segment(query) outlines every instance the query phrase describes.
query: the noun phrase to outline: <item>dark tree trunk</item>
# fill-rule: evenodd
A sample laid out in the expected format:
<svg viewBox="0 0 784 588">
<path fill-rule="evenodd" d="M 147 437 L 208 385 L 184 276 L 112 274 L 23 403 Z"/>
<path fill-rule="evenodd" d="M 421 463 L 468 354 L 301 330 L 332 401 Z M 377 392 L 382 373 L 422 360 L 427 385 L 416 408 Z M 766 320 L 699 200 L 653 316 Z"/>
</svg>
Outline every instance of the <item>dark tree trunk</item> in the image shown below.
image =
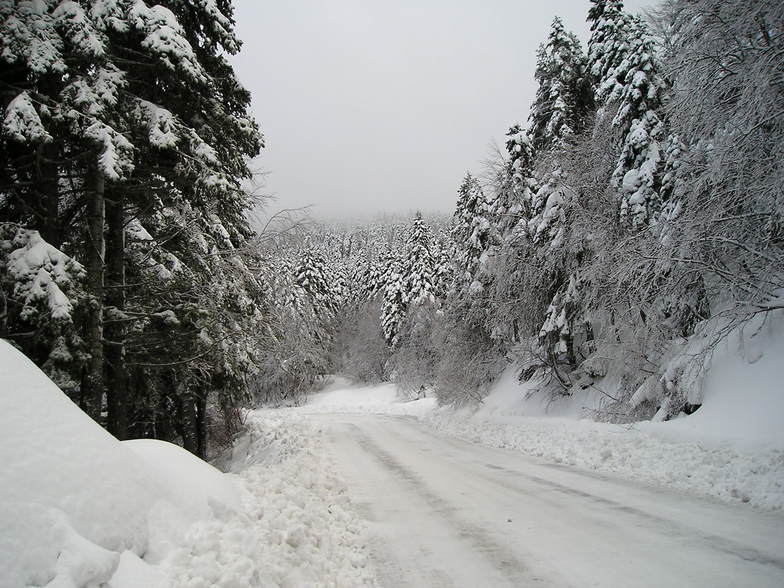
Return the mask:
<svg viewBox="0 0 784 588">
<path fill-rule="evenodd" d="M 181 417 L 179 420 L 180 431 L 182 438 L 184 448 L 195 455 L 199 456 L 199 443 L 197 431 L 197 406 L 196 398 L 189 393 L 185 393 L 180 397 L 181 413 Z"/>
<path fill-rule="evenodd" d="M 105 177 L 101 171 L 94 169 L 88 177 L 88 201 L 87 212 L 88 216 L 86 248 L 86 269 L 87 273 L 86 284 L 90 299 L 88 307 L 85 341 L 90 357 L 82 383 L 82 397 L 86 411 L 95 421 L 100 422 L 102 402 L 104 391 L 103 313 L 105 239 L 104 234 L 105 212 L 104 194 L 105 186 Z"/>
<path fill-rule="evenodd" d="M 203 459 L 206 459 L 207 449 L 207 417 L 206 413 L 207 403 L 207 393 L 206 388 L 200 390 L 196 399 L 197 407 L 196 420 L 197 451 L 196 455 Z"/>
<path fill-rule="evenodd" d="M 576 367 L 576 357 L 574 347 L 574 338 L 572 334 L 567 335 L 562 335 L 565 343 L 566 349 L 566 360 L 571 370 Z"/>
<path fill-rule="evenodd" d="M 0 339 L 8 339 L 8 329 L 7 324 L 8 308 L 7 297 L 4 288 L 5 285 L 0 282 Z"/>
<path fill-rule="evenodd" d="M 207 441 L 206 417 L 207 396 L 203 388 L 196 392 L 183 392 L 178 395 L 180 412 L 177 424 L 178 431 L 182 439 L 183 447 L 190 452 L 203 459 L 205 458 Z"/>
<path fill-rule="evenodd" d="M 114 436 L 121 440 L 128 438 L 128 376 L 126 362 L 125 340 L 127 333 L 126 322 L 119 321 L 106 323 L 104 334 L 105 342 L 107 413 L 107 428 Z M 111 198 L 106 198 L 107 223 L 108 227 L 106 265 L 107 280 L 106 305 L 122 312 L 125 308 L 125 229 L 124 198 L 120 190 L 111 194 Z"/>
<path fill-rule="evenodd" d="M 60 229 L 59 206 L 59 168 L 57 162 L 58 153 L 57 147 L 51 144 L 41 144 L 38 149 L 36 156 L 36 188 L 40 202 L 40 208 L 43 216 L 43 220 L 40 232 L 42 237 L 53 246 L 59 248 L 62 244 L 62 237 Z"/>
</svg>

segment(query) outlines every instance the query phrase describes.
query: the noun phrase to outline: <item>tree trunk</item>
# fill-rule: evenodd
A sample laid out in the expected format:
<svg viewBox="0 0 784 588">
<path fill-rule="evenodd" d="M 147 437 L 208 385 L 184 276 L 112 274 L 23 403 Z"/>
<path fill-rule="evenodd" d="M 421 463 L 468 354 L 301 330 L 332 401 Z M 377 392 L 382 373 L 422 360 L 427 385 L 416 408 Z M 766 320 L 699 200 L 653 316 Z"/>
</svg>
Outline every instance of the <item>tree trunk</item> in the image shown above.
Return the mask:
<svg viewBox="0 0 784 588">
<path fill-rule="evenodd" d="M 189 392 L 184 392 L 180 397 L 181 415 L 179 422 L 180 432 L 182 439 L 184 448 L 195 455 L 199 456 L 199 441 L 197 431 L 197 407 L 196 409 L 197 399 Z"/>
<path fill-rule="evenodd" d="M 125 361 L 126 357 L 125 342 L 127 331 L 125 322 L 110 322 L 105 327 L 106 392 L 107 396 L 107 428 L 114 436 L 121 440 L 128 438 L 128 375 Z M 121 190 L 106 199 L 107 223 L 108 224 L 106 266 L 108 288 L 106 294 L 106 305 L 122 312 L 125 308 L 125 229 L 124 198 Z"/>
<path fill-rule="evenodd" d="M 4 288 L 4 284 L 0 281 L 0 339 L 7 339 L 8 337 L 7 317 L 8 313 L 8 308 L 7 297 Z"/>
<path fill-rule="evenodd" d="M 199 390 L 196 400 L 197 407 L 196 418 L 197 451 L 196 455 L 202 459 L 206 459 L 207 449 L 207 417 L 206 413 L 207 403 L 207 387 Z"/>
<path fill-rule="evenodd" d="M 105 177 L 100 170 L 93 169 L 88 178 L 89 185 L 87 213 L 88 217 L 88 231 L 86 247 L 86 269 L 87 273 L 86 284 L 90 299 L 88 307 L 85 341 L 90 357 L 82 384 L 82 396 L 86 411 L 96 422 L 100 422 L 104 385 L 103 318 L 105 237 L 104 239 L 105 208 L 104 197 Z"/>
<path fill-rule="evenodd" d="M 62 237 L 59 225 L 59 168 L 57 162 L 58 151 L 56 146 L 49 144 L 43 144 L 38 147 L 36 166 L 36 188 L 40 202 L 40 208 L 43 215 L 43 220 L 40 232 L 42 237 L 50 244 L 57 248 L 62 246 Z"/>
</svg>

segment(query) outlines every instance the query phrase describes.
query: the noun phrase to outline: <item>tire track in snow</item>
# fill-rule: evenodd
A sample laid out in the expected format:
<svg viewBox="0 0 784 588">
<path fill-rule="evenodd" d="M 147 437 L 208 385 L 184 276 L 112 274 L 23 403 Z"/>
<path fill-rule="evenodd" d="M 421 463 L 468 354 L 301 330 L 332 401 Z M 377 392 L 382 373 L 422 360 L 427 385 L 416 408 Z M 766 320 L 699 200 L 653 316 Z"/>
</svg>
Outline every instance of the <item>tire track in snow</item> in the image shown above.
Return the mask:
<svg viewBox="0 0 784 588">
<path fill-rule="evenodd" d="M 476 469 L 473 473 L 484 480 L 516 493 L 530 498 L 531 492 L 497 476 L 510 476 L 524 479 L 548 490 L 587 501 L 591 505 L 608 508 L 623 515 L 635 518 L 661 530 L 662 534 L 678 538 L 684 541 L 697 540 L 715 550 L 748 562 L 773 567 L 784 572 L 784 558 L 768 555 L 754 548 L 721 536 L 704 532 L 675 520 L 663 517 L 617 501 L 548 479 L 494 464 L 475 462 L 493 471 L 486 473 Z M 624 483 L 605 475 L 583 471 L 558 464 L 541 463 L 541 466 L 567 472 L 574 475 L 591 477 L 609 483 Z M 416 431 L 425 436 L 434 437 L 455 449 L 461 449 L 459 443 L 454 440 L 435 435 L 429 431 L 423 430 L 414 423 L 408 423 Z M 389 433 L 402 441 L 410 442 L 410 438 L 406 438 L 397 431 L 391 429 Z M 557 506 L 558 502 L 540 495 L 536 498 Z M 497 472 L 496 476 L 487 474 Z"/>
<path fill-rule="evenodd" d="M 421 478 L 407 468 L 363 433 L 357 425 L 349 424 L 352 434 L 361 448 L 371 455 L 398 478 L 404 481 L 444 520 L 456 531 L 456 536 L 471 544 L 475 552 L 481 554 L 500 573 L 514 585 L 537 586 L 547 584 L 544 579 L 533 574 L 514 552 L 496 542 L 493 538 L 480 527 L 462 519 L 459 510 L 431 492 Z M 438 578 L 431 579 L 445 580 L 440 573 Z"/>
</svg>

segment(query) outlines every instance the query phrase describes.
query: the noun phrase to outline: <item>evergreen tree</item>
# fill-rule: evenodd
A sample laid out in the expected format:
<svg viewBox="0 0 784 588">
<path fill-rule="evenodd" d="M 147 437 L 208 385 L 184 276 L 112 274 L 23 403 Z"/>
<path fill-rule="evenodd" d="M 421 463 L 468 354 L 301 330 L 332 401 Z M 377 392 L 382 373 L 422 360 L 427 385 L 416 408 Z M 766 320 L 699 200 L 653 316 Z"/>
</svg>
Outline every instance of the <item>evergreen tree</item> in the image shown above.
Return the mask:
<svg viewBox="0 0 784 588">
<path fill-rule="evenodd" d="M 294 283 L 310 297 L 317 315 L 317 319 L 323 322 L 328 322 L 332 320 L 339 306 L 339 301 L 336 294 L 334 280 L 332 280 L 324 256 L 314 247 L 307 243 L 301 253 L 299 261 L 294 271 Z"/>
<path fill-rule="evenodd" d="M 402 326 L 408 315 L 418 307 L 435 304 L 437 288 L 437 260 L 435 256 L 434 243 L 430 228 L 424 221 L 420 213 L 417 213 L 411 225 L 407 239 L 402 249 L 400 257 L 395 260 L 385 289 L 382 310 L 381 323 L 385 338 L 391 347 L 397 347 Z"/>
<path fill-rule="evenodd" d="M 491 210 L 494 225 L 502 239 L 513 238 L 512 234 L 518 232 L 527 233 L 531 214 L 535 184 L 532 174 L 532 168 L 534 160 L 534 150 L 529 135 L 518 125 L 514 125 L 508 130 L 506 145 L 507 156 L 498 167 L 496 173 L 495 196 L 492 201 Z"/>
<path fill-rule="evenodd" d="M 261 138 L 254 122 L 248 117 L 249 93 L 240 87 L 225 56 L 240 47 L 232 32 L 231 4 L 165 2 L 152 8 L 143 2 L 119 0 L 112 2 L 38 2 L 4 3 L 0 7 L 0 32 L 4 45 L 0 68 L 7 89 L 2 98 L 5 111 L 0 149 L 5 161 L 0 182 L 3 215 L 27 229 L 39 229 L 45 240 L 81 263 L 85 270 L 83 303 L 73 317 L 84 349 L 71 357 L 81 357 L 81 382 L 74 396 L 98 420 L 106 395 L 110 429 L 121 438 L 127 434 L 129 404 L 160 414 L 160 407 L 150 407 L 159 389 L 169 388 L 183 408 L 177 419 L 193 421 L 173 432 L 154 425 L 158 435 L 178 437 L 193 451 L 204 453 L 206 389 L 222 390 L 227 404 L 253 366 L 247 346 L 255 344 L 253 336 L 237 336 L 242 320 L 259 320 L 264 304 L 259 286 L 245 263 L 251 260 L 246 244 L 250 234 L 244 214 L 250 202 L 240 184 L 250 176 L 246 161 L 260 150 Z M 43 337 L 25 347 L 60 344 Z M 234 282 L 236 293 L 230 297 L 222 280 Z M 128 276 L 141 278 L 133 290 L 127 287 Z"/>
<path fill-rule="evenodd" d="M 436 295 L 436 267 L 435 246 L 430 227 L 423 221 L 421 213 L 417 213 L 412 224 L 409 236 L 404 248 L 405 253 L 402 262 L 402 268 L 406 298 L 410 305 L 434 304 Z"/>
<path fill-rule="evenodd" d="M 589 50 L 592 72 L 596 80 L 596 98 L 604 112 L 615 109 L 611 125 L 618 131 L 618 161 L 612 175 L 611 184 L 619 195 L 619 214 L 621 221 L 632 229 L 637 230 L 655 221 L 662 204 L 660 190 L 663 143 L 666 136 L 659 110 L 664 100 L 665 82 L 658 72 L 659 66 L 656 61 L 654 44 L 644 23 L 638 18 L 633 18 L 623 11 L 623 3 L 617 0 L 593 0 L 593 5 L 589 13 L 592 32 Z"/>
<path fill-rule="evenodd" d="M 573 139 L 576 133 L 580 130 L 584 119 L 592 106 L 592 91 L 587 69 L 587 62 L 579 42 L 575 35 L 566 31 L 560 18 L 556 17 L 553 21 L 547 42 L 539 46 L 535 78 L 538 83 L 536 98 L 531 108 L 529 117 L 531 142 L 536 150 L 558 149 Z"/>
<path fill-rule="evenodd" d="M 384 296 L 382 304 L 380 321 L 383 334 L 388 346 L 393 348 L 397 346 L 400 326 L 405 318 L 408 302 L 405 292 L 405 278 L 400 272 L 400 260 L 395 260 L 390 267 L 385 280 Z"/>
<path fill-rule="evenodd" d="M 452 262 L 454 249 L 451 243 L 449 236 L 445 231 L 440 232 L 435 241 L 436 244 L 437 254 L 434 273 L 435 295 L 438 300 L 445 300 L 453 278 L 453 266 Z"/>
<path fill-rule="evenodd" d="M 498 235 L 491 218 L 491 207 L 478 180 L 469 173 L 467 173 L 458 192 L 458 199 L 451 232 L 452 240 L 455 246 L 454 275 L 452 290 L 452 295 L 466 300 L 481 295 L 489 279 L 489 275 L 485 270 L 494 249 L 499 243 Z"/>
<path fill-rule="evenodd" d="M 588 12 L 591 34 L 588 47 L 589 70 L 595 82 L 595 98 L 598 105 L 603 106 L 623 91 L 625 72 L 617 70 L 628 54 L 629 34 L 631 30 L 631 17 L 623 11 L 623 0 L 591 0 L 592 5 Z"/>
</svg>

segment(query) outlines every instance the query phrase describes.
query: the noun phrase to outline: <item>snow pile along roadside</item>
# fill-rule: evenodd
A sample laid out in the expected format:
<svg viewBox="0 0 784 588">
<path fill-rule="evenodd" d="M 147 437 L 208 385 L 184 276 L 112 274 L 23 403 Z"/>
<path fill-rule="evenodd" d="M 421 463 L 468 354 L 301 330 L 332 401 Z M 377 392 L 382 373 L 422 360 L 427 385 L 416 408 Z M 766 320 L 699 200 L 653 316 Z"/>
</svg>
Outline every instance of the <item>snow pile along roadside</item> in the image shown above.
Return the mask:
<svg viewBox="0 0 784 588">
<path fill-rule="evenodd" d="M 47 586 L 129 588 L 272 586 L 366 586 L 375 584 L 363 546 L 364 530 L 351 510 L 344 488 L 320 447 L 319 432 L 286 413 L 251 415 L 249 441 L 236 451 L 229 469 L 240 474 L 225 474 L 175 445 L 155 440 L 117 441 L 72 403 L 32 362 L 6 342 L 0 340 L 0 491 L 0 588 Z"/>
<path fill-rule="evenodd" d="M 344 485 L 335 475 L 334 465 L 324 452 L 320 439 L 321 432 L 288 411 L 254 411 L 249 418 L 249 432 L 229 466 L 234 471 L 241 470 L 239 477 L 245 494 L 240 514 L 201 522 L 191 527 L 181 548 L 175 551 L 166 564 L 170 574 L 177 579 L 175 586 L 194 588 L 213 586 L 374 586 L 375 582 L 364 545 L 366 529 L 352 509 Z"/>
<path fill-rule="evenodd" d="M 27 358 L 6 342 L 0 340 L 0 464 L 0 585 L 4 588 L 34 585 L 83 586 L 110 582 L 123 561 L 133 561 L 145 567 L 139 558 L 144 554 L 155 554 L 168 537 L 174 537 L 192 521 L 191 514 L 174 507 L 180 497 L 158 479 L 145 462 L 102 429 L 77 407 Z M 165 515 L 170 524 L 154 534 L 147 523 L 153 509 Z"/>
<path fill-rule="evenodd" d="M 696 442 L 666 440 L 630 426 L 542 417 L 497 417 L 491 420 L 470 413 L 440 409 L 425 417 L 425 424 L 438 431 L 472 442 L 494 447 L 514 449 L 548 461 L 619 475 L 623 477 L 670 487 L 692 493 L 713 496 L 729 502 L 746 502 L 758 507 L 774 510 L 784 508 L 784 452 L 778 450 L 745 453 L 729 446 L 704 446 Z"/>
<path fill-rule="evenodd" d="M 694 413 L 665 422 L 646 421 L 624 426 L 580 420 L 602 401 L 590 390 L 551 401 L 545 395 L 532 392 L 531 384 L 518 382 L 511 371 L 500 378 L 481 407 L 473 413 L 440 409 L 426 416 L 423 421 L 434 429 L 471 441 L 491 446 L 510 448 L 550 461 L 619 475 L 733 502 L 740 501 L 762 508 L 778 510 L 784 508 L 784 392 L 781 359 L 784 355 L 784 322 L 780 314 L 730 334 L 715 351 L 703 385 L 702 407 Z"/>
</svg>

